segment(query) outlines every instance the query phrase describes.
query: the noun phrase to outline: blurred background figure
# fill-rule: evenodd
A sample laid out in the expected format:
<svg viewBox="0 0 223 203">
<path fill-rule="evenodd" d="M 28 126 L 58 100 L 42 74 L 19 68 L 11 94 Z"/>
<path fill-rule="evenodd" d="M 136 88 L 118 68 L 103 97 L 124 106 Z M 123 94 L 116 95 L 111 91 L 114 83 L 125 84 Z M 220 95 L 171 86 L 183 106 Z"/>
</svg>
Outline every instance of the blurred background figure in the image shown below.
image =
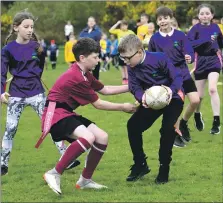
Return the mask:
<svg viewBox="0 0 223 203">
<path fill-rule="evenodd" d="M 51 40 L 51 43 L 49 47 L 48 46 L 47 54 L 49 57 L 52 67 L 52 69 L 56 69 L 56 67 L 57 59 L 59 55 L 59 51 L 58 47 L 55 43 L 55 40 Z"/>
<path fill-rule="evenodd" d="M 108 42 L 107 35 L 104 33 L 103 32 L 100 42 L 101 51 L 100 55 L 101 53 L 101 58 L 102 66 L 100 71 L 105 71 L 103 72 L 107 71 L 108 61 L 109 63 L 109 56 L 108 58 L 109 52 L 107 53 L 108 48 L 110 48 L 110 39 Z"/>
<path fill-rule="evenodd" d="M 91 16 L 91 17 L 88 18 L 87 27 L 84 28 L 81 32 L 79 36 L 80 38 L 87 37 L 94 39 L 96 42 L 100 43 L 101 38 L 102 34 L 101 30 L 100 29 L 96 24 L 95 18 Z M 98 80 L 99 79 L 100 65 L 100 61 L 98 64 L 92 72 L 93 72 L 94 77 Z"/>
<path fill-rule="evenodd" d="M 111 61 L 113 66 L 118 70 L 119 70 L 119 63 L 118 48 L 118 41 L 115 35 L 111 34 L 110 37 L 111 42 L 110 51 L 110 61 Z"/>
<path fill-rule="evenodd" d="M 117 23 L 112 26 L 109 30 L 110 33 L 116 35 L 118 39 L 118 45 L 121 42 L 122 38 L 130 34 L 136 34 L 133 31 L 128 29 L 128 22 L 125 20 L 118 20 Z M 119 66 L 121 66 L 121 72 L 122 80 L 122 84 L 128 84 L 128 75 L 127 66 L 123 60 L 119 58 Z M 117 29 L 118 26 L 120 26 L 120 29 Z"/>
<path fill-rule="evenodd" d="M 148 25 L 149 17 L 148 15 L 144 13 L 145 14 L 141 14 L 140 19 L 140 24 L 137 29 L 137 35 L 142 42 L 144 38 L 148 31 Z"/>
<path fill-rule="evenodd" d="M 145 49 L 146 50 L 148 50 L 148 47 L 150 39 L 154 33 L 155 29 L 155 26 L 153 22 L 149 22 L 151 23 L 148 23 L 148 29 L 147 33 L 144 37 L 143 41 L 142 42 Z"/>
<path fill-rule="evenodd" d="M 73 33 L 70 33 L 69 37 L 69 41 L 66 42 L 65 47 L 64 53 L 65 57 L 65 60 L 69 67 L 75 62 L 76 62 L 75 56 L 74 55 L 72 51 L 73 45 L 76 44 L 77 40 L 76 41 L 75 37 Z"/>
<path fill-rule="evenodd" d="M 179 25 L 176 19 L 176 18 L 173 17 L 172 20 L 172 27 L 177 30 L 181 30 L 179 27 Z"/>
<path fill-rule="evenodd" d="M 69 37 L 70 33 L 73 33 L 74 31 L 73 24 L 72 26 L 71 21 L 67 21 L 67 23 L 64 28 L 65 35 L 66 41 L 69 41 Z"/>
<path fill-rule="evenodd" d="M 44 39 L 42 39 L 44 38 L 40 39 L 40 43 L 43 49 L 43 53 L 45 57 L 45 59 L 44 66 L 46 70 L 48 69 L 48 65 L 47 52 L 47 44 L 46 44 Z"/>
<path fill-rule="evenodd" d="M 223 35 L 223 17 L 222 17 L 219 24 L 218 25 Z"/>
</svg>

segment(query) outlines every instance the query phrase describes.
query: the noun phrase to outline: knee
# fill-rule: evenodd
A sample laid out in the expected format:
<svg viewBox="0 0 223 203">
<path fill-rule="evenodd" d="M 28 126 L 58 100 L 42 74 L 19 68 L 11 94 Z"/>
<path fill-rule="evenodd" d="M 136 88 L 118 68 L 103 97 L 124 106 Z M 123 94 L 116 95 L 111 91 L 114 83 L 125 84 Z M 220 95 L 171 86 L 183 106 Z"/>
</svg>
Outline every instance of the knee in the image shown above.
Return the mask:
<svg viewBox="0 0 223 203">
<path fill-rule="evenodd" d="M 95 138 L 94 134 L 89 131 L 86 135 L 85 133 L 85 136 L 82 137 L 87 140 L 91 146 L 93 144 L 96 138 Z"/>
<path fill-rule="evenodd" d="M 209 89 L 209 95 L 211 96 L 217 93 L 217 88 L 213 87 L 212 87 L 210 88 Z"/>
<path fill-rule="evenodd" d="M 162 128 L 160 130 L 160 134 L 162 135 L 166 135 L 164 134 L 168 135 L 173 132 L 175 131 L 175 130 L 174 126 L 166 125 L 162 126 Z"/>
<path fill-rule="evenodd" d="M 108 142 L 108 134 L 107 133 L 103 131 L 104 132 L 101 132 L 98 136 L 98 140 L 96 141 L 102 144 L 107 144 Z"/>
<path fill-rule="evenodd" d="M 199 105 L 200 101 L 201 101 L 199 97 L 197 97 L 193 98 L 190 102 L 191 107 L 193 107 L 195 108 Z"/>
</svg>

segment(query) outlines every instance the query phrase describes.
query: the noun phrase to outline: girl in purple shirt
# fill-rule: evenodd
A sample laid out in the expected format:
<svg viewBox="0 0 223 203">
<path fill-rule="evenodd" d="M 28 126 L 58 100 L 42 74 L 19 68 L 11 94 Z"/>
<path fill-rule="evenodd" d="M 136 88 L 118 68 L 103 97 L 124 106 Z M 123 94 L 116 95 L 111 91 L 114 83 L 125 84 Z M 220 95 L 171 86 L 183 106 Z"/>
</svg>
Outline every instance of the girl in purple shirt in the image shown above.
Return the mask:
<svg viewBox="0 0 223 203">
<path fill-rule="evenodd" d="M 219 74 L 222 67 L 222 58 L 219 49 L 223 47 L 223 39 L 222 34 L 217 24 L 210 23 L 214 15 L 214 10 L 211 5 L 207 4 L 201 4 L 198 8 L 198 17 L 200 22 L 192 27 L 188 34 L 188 37 L 191 42 L 194 49 L 196 53 L 195 65 L 196 65 L 194 73 L 196 86 L 201 100 L 195 112 L 195 125 L 198 130 L 201 131 L 204 129 L 204 122 L 200 111 L 201 107 L 201 102 L 204 96 L 205 90 L 205 83 L 208 81 L 209 94 L 211 98 L 211 102 L 213 114 L 213 122 L 212 127 L 210 131 L 211 134 L 220 134 L 220 100 L 217 88 L 217 83 L 219 78 Z"/>
<path fill-rule="evenodd" d="M 7 103 L 7 116 L 5 133 L 2 140 L 1 165 L 1 175 L 4 175 L 8 173 L 8 165 L 14 137 L 16 133 L 20 117 L 25 107 L 30 105 L 35 110 L 40 118 L 42 115 L 46 98 L 44 93 L 44 89 L 40 80 L 43 70 L 45 56 L 40 45 L 37 41 L 37 37 L 33 31 L 34 23 L 34 16 L 26 11 L 23 11 L 16 14 L 13 20 L 13 27 L 9 35 L 6 39 L 6 46 L 2 48 L 1 58 L 2 56 L 1 65 L 1 102 Z M 9 88 L 9 93 L 5 91 L 5 87 L 8 69 L 13 78 Z M 55 142 L 58 149 L 61 154 L 67 149 L 63 142 Z M 8 39 L 14 34 L 18 35 L 17 36 L 16 40 L 7 44 Z M 80 163 L 75 161 L 73 166 Z"/>
</svg>

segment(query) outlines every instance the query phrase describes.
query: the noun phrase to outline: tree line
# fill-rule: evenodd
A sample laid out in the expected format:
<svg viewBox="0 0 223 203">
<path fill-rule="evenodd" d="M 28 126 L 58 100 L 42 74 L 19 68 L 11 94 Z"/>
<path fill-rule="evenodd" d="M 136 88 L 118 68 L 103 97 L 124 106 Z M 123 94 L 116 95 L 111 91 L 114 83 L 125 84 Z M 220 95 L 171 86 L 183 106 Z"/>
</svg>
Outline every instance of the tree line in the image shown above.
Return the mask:
<svg viewBox="0 0 223 203">
<path fill-rule="evenodd" d="M 18 1 L 6 2 L 2 1 L 1 28 L 1 40 L 3 41 L 6 35 L 8 34 L 13 17 L 17 11 L 21 11 L 27 8 L 38 20 L 35 23 L 35 28 L 38 35 L 48 41 L 52 39 L 55 39 L 57 43 L 64 43 L 64 27 L 67 21 L 70 20 L 74 27 L 74 33 L 77 37 L 80 31 L 85 27 L 89 16 L 94 16 L 98 24 L 103 31 L 107 32 L 111 26 L 119 20 L 123 19 L 128 20 L 131 26 L 133 26 L 139 18 L 141 13 L 145 13 L 149 15 L 151 21 L 155 22 L 155 12 L 158 7 L 162 5 L 165 5 L 173 9 L 176 18 L 181 28 L 189 27 L 192 17 L 197 16 L 196 9 L 203 2 L 199 1 L 157 1 L 117 1 L 118 2 L 110 1 L 77 1 L 79 2 L 63 1 L 58 2 L 32 1 L 28 2 Z M 215 8 L 217 17 L 219 18 L 223 17 L 223 1 L 217 1 L 211 2 L 205 1 L 205 3 L 211 3 Z"/>
</svg>

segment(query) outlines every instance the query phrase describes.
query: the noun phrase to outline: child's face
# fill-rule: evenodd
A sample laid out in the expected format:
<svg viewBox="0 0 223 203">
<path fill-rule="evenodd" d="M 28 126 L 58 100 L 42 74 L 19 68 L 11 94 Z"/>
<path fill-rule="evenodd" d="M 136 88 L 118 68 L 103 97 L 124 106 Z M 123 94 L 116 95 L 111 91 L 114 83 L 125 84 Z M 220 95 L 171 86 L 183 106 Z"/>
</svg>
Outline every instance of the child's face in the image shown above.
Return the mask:
<svg viewBox="0 0 223 203">
<path fill-rule="evenodd" d="M 115 40 L 115 36 L 114 35 L 110 35 L 111 40 Z"/>
<path fill-rule="evenodd" d="M 171 20 L 170 16 L 158 16 L 157 20 L 157 24 L 160 28 L 161 31 L 164 30 L 171 28 L 172 18 Z"/>
<path fill-rule="evenodd" d="M 140 18 L 141 24 L 145 24 L 148 23 L 148 19 L 144 16 L 141 16 Z"/>
<path fill-rule="evenodd" d="M 70 35 L 69 39 L 71 40 L 75 40 L 75 36 L 74 35 Z"/>
<path fill-rule="evenodd" d="M 119 57 L 121 57 L 119 58 L 125 62 L 125 63 L 131 67 L 134 67 L 140 63 L 142 59 L 143 55 L 143 53 L 144 53 L 142 49 L 141 49 L 137 51 L 131 51 L 123 53 L 120 53 Z"/>
<path fill-rule="evenodd" d="M 82 61 L 84 65 L 89 71 L 94 70 L 95 67 L 98 63 L 100 59 L 99 58 L 99 54 L 97 53 L 93 53 L 88 56 L 86 58 L 84 55 L 82 60 L 84 61 Z"/>
<path fill-rule="evenodd" d="M 211 21 L 213 17 L 213 15 L 210 10 L 210 8 L 206 7 L 202 7 L 204 8 L 201 8 L 199 12 L 198 17 L 201 23 L 201 24 L 206 25 L 210 24 Z"/>
<path fill-rule="evenodd" d="M 148 27 L 148 34 L 153 34 L 153 33 L 155 29 L 154 25 L 153 24 L 149 24 Z"/>
<path fill-rule="evenodd" d="M 94 18 L 89 18 L 88 21 L 88 23 L 87 23 L 90 28 L 94 27 L 94 26 L 96 23 Z"/>
<path fill-rule="evenodd" d="M 107 35 L 102 35 L 102 39 L 105 40 L 107 39 Z"/>
<path fill-rule="evenodd" d="M 124 31 L 126 31 L 128 29 L 128 25 L 124 24 L 121 24 L 120 29 Z"/>
<path fill-rule="evenodd" d="M 21 24 L 19 26 L 15 26 L 14 29 L 17 32 L 18 36 L 19 37 L 23 39 L 24 40 L 30 40 L 32 36 L 34 24 L 33 20 L 29 19 L 24 19 L 26 20 L 23 20 Z"/>
</svg>

